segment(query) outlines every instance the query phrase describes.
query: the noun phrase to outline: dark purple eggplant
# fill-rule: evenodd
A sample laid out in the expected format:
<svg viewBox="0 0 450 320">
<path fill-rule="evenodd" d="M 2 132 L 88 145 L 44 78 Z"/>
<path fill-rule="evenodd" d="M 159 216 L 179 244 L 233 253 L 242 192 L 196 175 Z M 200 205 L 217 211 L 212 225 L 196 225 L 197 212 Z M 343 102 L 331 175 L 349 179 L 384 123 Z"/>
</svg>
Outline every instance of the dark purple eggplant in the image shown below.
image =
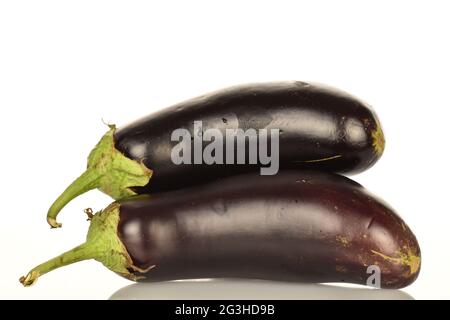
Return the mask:
<svg viewBox="0 0 450 320">
<path fill-rule="evenodd" d="M 202 131 L 213 128 L 224 134 L 227 129 L 279 130 L 279 169 L 313 169 L 341 173 L 355 173 L 369 168 L 380 158 L 384 149 L 384 137 L 377 117 L 368 105 L 348 94 L 326 86 L 294 81 L 288 82 L 242 85 L 219 91 L 184 102 L 144 118 L 118 130 L 113 125 L 89 156 L 87 171 L 68 187 L 49 209 L 47 220 L 52 227 L 59 227 L 56 218 L 61 209 L 72 199 L 89 190 L 97 188 L 118 200 L 137 194 L 154 193 L 182 188 L 241 173 L 259 171 L 261 164 L 174 164 L 170 154 L 179 141 L 172 141 L 171 136 L 174 129 L 186 129 L 192 137 L 202 132 L 194 132 L 194 121 L 202 121 Z M 248 142 L 234 141 L 241 144 L 248 155 L 249 149 Z M 201 142 L 203 148 L 209 143 Z"/>
<path fill-rule="evenodd" d="M 208 184 L 151 195 L 142 195 L 113 203 L 106 209 L 93 216 L 86 243 L 31 270 L 21 281 L 26 286 L 31 285 L 40 276 L 56 268 L 85 259 L 96 259 L 113 271 L 132 280 L 153 281 L 181 279 L 229 277 L 308 282 L 343 282 L 366 284 L 367 271 L 370 266 L 378 266 L 381 273 L 380 286 L 386 288 L 400 288 L 410 284 L 417 278 L 420 268 L 420 250 L 416 238 L 402 219 L 388 206 L 350 179 L 335 174 L 320 172 L 284 171 L 275 176 L 261 176 L 254 173 L 225 178 Z"/>
</svg>

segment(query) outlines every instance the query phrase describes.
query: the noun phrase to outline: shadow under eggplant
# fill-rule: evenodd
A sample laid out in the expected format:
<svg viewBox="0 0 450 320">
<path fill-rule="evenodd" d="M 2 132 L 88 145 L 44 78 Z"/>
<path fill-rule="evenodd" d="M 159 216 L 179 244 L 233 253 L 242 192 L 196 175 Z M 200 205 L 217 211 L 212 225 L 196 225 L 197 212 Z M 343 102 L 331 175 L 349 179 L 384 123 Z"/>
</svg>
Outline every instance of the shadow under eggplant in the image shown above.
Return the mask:
<svg viewBox="0 0 450 320">
<path fill-rule="evenodd" d="M 359 286 L 349 287 L 337 285 L 296 283 L 255 280 L 223 279 L 198 279 L 192 280 L 138 283 L 126 286 L 113 293 L 109 300 L 415 300 L 412 296 L 400 290 L 388 289 L 378 289 Z"/>
</svg>

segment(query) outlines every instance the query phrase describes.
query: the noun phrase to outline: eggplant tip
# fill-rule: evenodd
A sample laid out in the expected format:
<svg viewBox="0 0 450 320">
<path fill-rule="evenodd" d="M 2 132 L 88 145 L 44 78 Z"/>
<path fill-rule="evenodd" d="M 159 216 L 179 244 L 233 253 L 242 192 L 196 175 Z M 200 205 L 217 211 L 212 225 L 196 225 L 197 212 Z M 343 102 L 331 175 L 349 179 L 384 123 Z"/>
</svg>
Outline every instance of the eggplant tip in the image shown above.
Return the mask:
<svg viewBox="0 0 450 320">
<path fill-rule="evenodd" d="M 420 255 L 416 254 L 411 250 L 408 250 L 406 253 L 400 252 L 394 257 L 388 256 L 375 250 L 371 250 L 373 254 L 377 255 L 381 257 L 385 260 L 394 264 L 397 264 L 405 266 L 409 268 L 409 272 L 404 276 L 409 277 L 417 274 L 419 272 L 421 265 L 421 259 Z"/>
<path fill-rule="evenodd" d="M 385 147 L 385 139 L 383 131 L 380 124 L 378 123 L 377 122 L 376 128 L 371 132 L 372 140 L 372 145 L 373 149 L 378 157 L 381 157 L 384 151 Z"/>
</svg>

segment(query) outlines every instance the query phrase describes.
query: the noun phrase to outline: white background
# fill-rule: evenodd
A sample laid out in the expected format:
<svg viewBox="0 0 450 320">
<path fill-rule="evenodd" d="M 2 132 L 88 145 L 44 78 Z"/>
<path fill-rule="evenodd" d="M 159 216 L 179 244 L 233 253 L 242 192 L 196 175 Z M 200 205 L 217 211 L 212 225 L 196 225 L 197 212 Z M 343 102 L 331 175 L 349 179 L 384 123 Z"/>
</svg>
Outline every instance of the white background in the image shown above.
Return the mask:
<svg viewBox="0 0 450 320">
<path fill-rule="evenodd" d="M 55 271 L 41 278 L 34 287 L 24 289 L 17 279 L 35 265 L 83 242 L 88 225 L 82 210 L 85 206 L 99 210 L 110 202 L 109 198 L 95 190 L 71 202 L 59 216 L 65 227 L 50 231 L 45 220 L 47 209 L 58 194 L 84 170 L 88 153 L 106 130 L 102 120 L 122 125 L 154 111 L 191 97 L 230 85 L 255 81 L 300 80 L 323 82 L 343 89 L 371 103 L 381 119 L 387 139 L 385 154 L 374 168 L 353 178 L 392 204 L 417 235 L 423 252 L 422 271 L 418 280 L 404 291 L 416 298 L 449 298 L 450 233 L 449 186 L 450 35 L 449 1 L 221 1 L 184 1 L 1 1 L 0 6 L 0 138 L 1 151 L 0 298 L 109 298 L 116 290 L 130 284 L 94 261 L 84 262 Z"/>
</svg>

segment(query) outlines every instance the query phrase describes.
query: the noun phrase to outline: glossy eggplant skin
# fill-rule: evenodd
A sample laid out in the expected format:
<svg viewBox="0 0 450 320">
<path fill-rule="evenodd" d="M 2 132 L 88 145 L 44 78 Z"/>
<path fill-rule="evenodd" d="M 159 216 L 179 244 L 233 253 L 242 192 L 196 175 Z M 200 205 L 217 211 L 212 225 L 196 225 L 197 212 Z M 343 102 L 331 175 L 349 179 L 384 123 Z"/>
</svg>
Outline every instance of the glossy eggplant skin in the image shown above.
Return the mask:
<svg viewBox="0 0 450 320">
<path fill-rule="evenodd" d="M 312 282 L 343 282 L 366 284 L 368 265 L 378 265 L 381 271 L 381 288 L 398 288 L 406 286 L 415 281 L 420 269 L 420 248 L 414 235 L 398 215 L 383 202 L 370 194 L 361 186 L 347 178 L 338 175 L 320 172 L 284 171 L 275 176 L 263 176 L 248 174 L 226 178 L 216 182 L 200 186 L 152 195 L 143 195 L 120 202 L 120 220 L 118 226 L 118 235 L 136 267 L 144 269 L 154 266 L 150 271 L 142 273 L 130 270 L 137 276 L 144 275 L 146 281 L 153 281 L 198 278 L 221 278 L 225 277 Z"/>
<path fill-rule="evenodd" d="M 384 150 L 384 137 L 377 116 L 367 104 L 344 92 L 326 86 L 296 81 L 288 82 L 265 83 L 236 86 L 186 101 L 135 122 L 116 131 L 114 136 L 116 148 L 129 158 L 142 162 L 154 172 L 148 186 L 133 188 L 138 194 L 171 190 L 241 173 L 259 171 L 261 165 L 206 165 L 174 164 L 171 159 L 171 150 L 178 142 L 171 142 L 171 135 L 174 130 L 180 128 L 187 129 L 193 138 L 194 121 L 202 121 L 203 129 L 215 128 L 224 133 L 226 129 L 279 129 L 279 162 L 281 169 L 315 169 L 326 171 L 351 174 L 366 170 L 378 160 Z"/>
</svg>

